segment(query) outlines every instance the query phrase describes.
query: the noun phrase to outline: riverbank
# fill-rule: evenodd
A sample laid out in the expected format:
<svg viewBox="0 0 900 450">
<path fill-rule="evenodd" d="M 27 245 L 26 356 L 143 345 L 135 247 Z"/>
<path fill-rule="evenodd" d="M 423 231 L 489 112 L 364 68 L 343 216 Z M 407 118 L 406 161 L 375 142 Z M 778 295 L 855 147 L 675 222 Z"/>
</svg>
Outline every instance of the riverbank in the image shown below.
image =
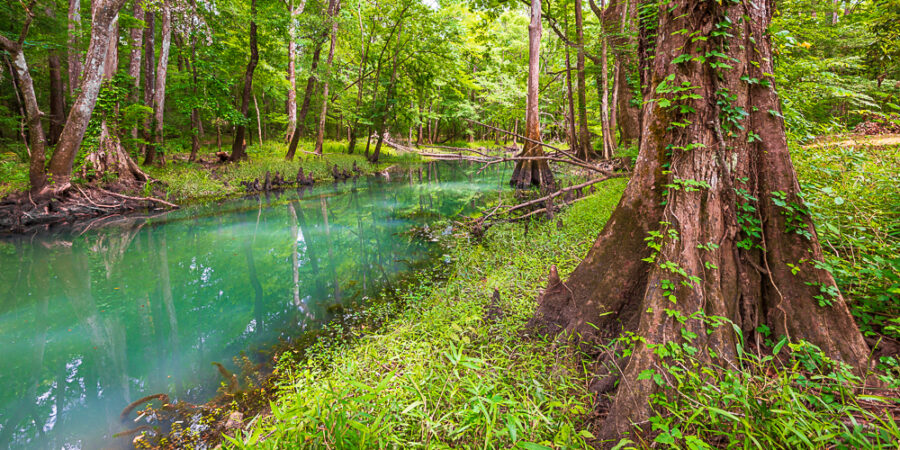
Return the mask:
<svg viewBox="0 0 900 450">
<path fill-rule="evenodd" d="M 0 160 L 0 233 L 21 233 L 53 227 L 71 227 L 105 217 L 171 209 L 186 205 L 240 196 L 262 191 L 309 186 L 316 183 L 340 181 L 350 178 L 395 170 L 403 170 L 422 163 L 425 159 L 416 154 L 400 152 L 387 147 L 383 148 L 379 162 L 369 163 L 360 147 L 355 154 L 347 154 L 346 142 L 325 141 L 322 156 L 303 150 L 312 144 L 302 141 L 297 155 L 292 162 L 283 160 L 288 145 L 270 140 L 262 144 L 248 146 L 248 160 L 233 163 L 219 161 L 215 147 L 206 147 L 196 162 L 189 162 L 187 153 L 168 154 L 168 163 L 163 166 L 141 166 L 151 181 L 138 186 L 121 184 L 114 179 L 90 182 L 75 178 L 71 187 L 48 198 L 34 198 L 26 192 L 28 186 L 25 163 L 10 159 Z M 265 184 L 268 175 L 271 185 Z"/>
<path fill-rule="evenodd" d="M 795 162 L 821 236 L 829 250 L 826 258 L 872 346 L 876 376 L 889 390 L 858 391 L 855 375 L 805 343 L 790 343 L 791 357 L 775 359 L 784 343 L 764 342 L 745 356 L 743 369 L 713 368 L 714 378 L 680 377 L 668 381 L 682 396 L 656 399 L 653 434 L 604 443 L 594 440 L 594 424 L 602 419 L 604 399 L 588 390 L 593 379 L 591 358 L 567 345 L 524 334 L 524 325 L 533 312 L 538 291 L 545 286 L 548 266 L 556 264 L 563 279 L 580 261 L 618 201 L 626 181 L 608 180 L 597 192 L 558 215 L 553 221 L 495 225 L 479 241 L 467 235 L 458 235 L 450 253 L 454 265 L 446 282 L 426 283 L 404 294 L 406 307 L 380 328 L 356 330 L 351 341 L 324 339 L 303 352 L 282 354 L 277 365 L 278 389 L 271 412 L 246 420 L 236 438 L 226 438 L 229 446 L 272 448 L 289 445 L 353 448 L 432 446 L 539 449 L 621 445 L 623 449 L 659 445 L 697 446 L 742 441 L 764 446 L 810 447 L 836 445 L 873 449 L 900 440 L 900 427 L 896 424 L 900 367 L 897 359 L 900 318 L 898 297 L 899 240 L 896 231 L 897 192 L 887 187 L 896 184 L 900 147 L 868 147 L 857 149 L 834 146 L 825 152 L 795 151 Z"/>
</svg>

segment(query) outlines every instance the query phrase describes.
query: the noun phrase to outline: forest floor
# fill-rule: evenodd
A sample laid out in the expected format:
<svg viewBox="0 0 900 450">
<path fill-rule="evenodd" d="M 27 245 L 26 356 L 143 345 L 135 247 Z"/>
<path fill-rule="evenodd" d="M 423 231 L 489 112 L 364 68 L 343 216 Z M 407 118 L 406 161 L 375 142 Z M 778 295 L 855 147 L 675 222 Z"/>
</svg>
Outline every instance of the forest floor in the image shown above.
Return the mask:
<svg viewBox="0 0 900 450">
<path fill-rule="evenodd" d="M 627 181 L 608 180 L 593 194 L 551 219 L 493 225 L 479 240 L 463 232 L 452 236 L 447 251 L 454 263 L 444 278 L 428 272 L 401 294 L 402 302 L 378 304 L 364 312 L 371 321 L 350 331 L 336 327 L 308 348 L 283 352 L 276 365 L 274 382 L 266 392 L 273 409 L 244 422 L 234 421 L 226 439 L 228 446 L 272 448 L 295 445 L 330 448 L 440 447 L 523 448 L 528 449 L 609 447 L 646 448 L 655 445 L 708 448 L 738 443 L 765 448 L 880 448 L 900 442 L 900 359 L 900 191 L 900 145 L 854 147 L 835 144 L 816 148 L 796 147 L 792 155 L 826 253 L 826 259 L 870 345 L 878 345 L 873 354 L 878 379 L 893 390 L 858 390 L 859 378 L 806 343 L 785 343 L 775 336 L 743 355 L 741 368 L 695 368 L 709 376 L 679 379 L 676 396 L 657 399 L 651 434 L 626 436 L 619 442 L 597 443 L 592 434 L 603 413 L 590 389 L 592 360 L 572 345 L 527 335 L 523 327 L 534 311 L 537 294 L 545 284 L 549 265 L 556 264 L 563 279 L 580 261 L 616 205 Z"/>
</svg>

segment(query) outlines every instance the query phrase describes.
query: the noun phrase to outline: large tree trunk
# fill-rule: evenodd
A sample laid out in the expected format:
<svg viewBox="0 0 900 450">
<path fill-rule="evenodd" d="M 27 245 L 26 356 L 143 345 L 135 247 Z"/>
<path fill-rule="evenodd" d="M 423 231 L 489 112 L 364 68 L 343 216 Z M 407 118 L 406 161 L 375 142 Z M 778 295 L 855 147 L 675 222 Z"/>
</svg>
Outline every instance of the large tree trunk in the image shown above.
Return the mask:
<svg viewBox="0 0 900 450">
<path fill-rule="evenodd" d="M 103 179 L 105 174 L 110 173 L 117 175 L 116 181 L 127 186 L 135 186 L 139 183 L 149 180 L 148 176 L 144 173 L 124 149 L 119 138 L 115 124 L 115 111 L 103 111 L 107 116 L 103 117 L 101 124 L 101 134 L 97 148 L 87 154 L 80 175 L 87 180 Z M 118 63 L 118 31 L 117 20 L 113 25 L 104 65 L 104 81 L 110 83 L 116 74 Z M 112 127 L 110 124 L 112 118 Z"/>
<path fill-rule="evenodd" d="M 593 159 L 597 157 L 596 153 L 593 149 L 590 139 L 590 133 L 588 129 L 586 89 L 585 60 L 585 55 L 583 31 L 583 23 L 582 0 L 575 0 L 575 7 L 576 33 L 576 42 L 578 51 L 577 56 L 577 85 L 578 107 L 578 138 L 579 146 L 576 153 L 577 157 L 584 160 Z"/>
<path fill-rule="evenodd" d="M 153 93 L 153 108 L 154 112 L 153 125 L 153 138 L 152 143 L 148 143 L 144 164 L 155 164 L 159 155 L 159 163 L 164 165 L 165 157 L 160 151 L 164 141 L 164 124 L 166 81 L 171 42 L 172 26 L 171 10 L 168 4 L 164 2 L 160 11 L 162 16 L 161 29 L 161 38 L 159 58 L 157 62 Z"/>
<path fill-rule="evenodd" d="M 139 97 L 141 72 L 143 34 L 144 30 L 138 27 L 135 27 L 130 30 L 130 56 L 128 74 L 132 81 L 132 89 L 129 98 L 132 103 L 137 103 Z M 140 0 L 134 0 L 132 14 L 136 20 L 144 21 L 145 13 Z M 130 132 L 132 140 L 136 141 L 138 137 L 138 127 L 136 123 Z"/>
<path fill-rule="evenodd" d="M 249 102 L 252 94 L 253 73 L 258 63 L 259 56 L 257 42 L 256 7 L 256 0 L 251 0 L 251 7 L 250 34 L 250 44 L 251 56 L 244 77 L 244 82 L 240 113 L 248 121 Z M 246 159 L 247 155 L 245 150 L 244 141 L 245 125 L 242 123 L 237 125 L 232 146 L 232 152 L 229 159 L 235 161 Z"/>
<path fill-rule="evenodd" d="M 535 142 L 541 142 L 539 107 L 539 78 L 540 42 L 542 33 L 540 0 L 531 0 L 531 20 L 529 26 L 529 68 L 527 89 L 526 125 L 525 136 L 530 140 L 525 142 L 523 149 L 518 156 L 523 157 L 540 157 L 544 155 L 542 146 Z M 509 183 L 519 189 L 525 189 L 531 186 L 538 186 L 542 188 L 548 188 L 554 184 L 553 175 L 546 160 L 518 160 Z"/>
<path fill-rule="evenodd" d="M 316 85 L 316 72 L 324 39 L 316 41 L 316 46 L 313 53 L 310 69 L 310 75 L 307 80 L 303 103 L 297 116 L 297 125 L 291 139 L 285 159 L 289 161 L 293 160 L 300 138 L 305 132 L 305 120 L 309 110 L 310 101 Z"/>
<path fill-rule="evenodd" d="M 68 186 L 75 157 L 80 147 L 89 121 L 97 100 L 102 81 L 105 58 L 114 21 L 126 0 L 96 0 L 96 6 L 93 10 L 91 39 L 86 56 L 83 78 L 80 91 L 69 113 L 57 147 L 51 159 L 49 167 L 54 185 L 62 187 Z"/>
<path fill-rule="evenodd" d="M 21 43 L 12 41 L 0 34 L 0 49 L 4 50 L 10 54 L 15 75 L 18 79 L 18 86 L 25 108 L 29 139 L 31 148 L 30 154 L 29 180 L 31 192 L 37 192 L 43 189 L 46 184 L 47 179 L 44 168 L 46 147 L 45 142 L 45 137 L 41 120 L 42 112 L 40 111 L 33 83 Z M 30 24 L 31 16 L 26 21 Z"/>
<path fill-rule="evenodd" d="M 81 0 L 69 0 L 68 19 L 68 36 L 67 47 L 68 73 L 69 93 L 72 98 L 77 97 L 77 91 L 80 85 L 83 68 L 81 47 Z"/>
<path fill-rule="evenodd" d="M 328 106 L 330 81 L 327 76 L 322 89 L 322 105 L 320 113 L 317 133 L 317 137 L 314 150 L 317 155 L 323 154 L 323 145 Z M 336 17 L 340 9 L 340 0 L 330 0 L 328 10 L 328 16 L 332 23 L 330 37 L 330 43 L 329 52 L 326 61 L 326 67 L 329 72 L 332 66 L 335 48 L 337 40 L 338 22 Z"/>
<path fill-rule="evenodd" d="M 702 350 L 693 355 L 702 362 L 726 367 L 737 359 L 738 336 L 730 325 L 715 326 L 711 316 L 720 316 L 734 323 L 746 343 L 755 341 L 759 325 L 767 325 L 774 335 L 812 342 L 830 356 L 864 371 L 869 351 L 841 295 L 822 295 L 823 291 L 837 292 L 831 273 L 816 267 L 823 258 L 817 235 L 803 204 L 796 175 L 789 157 L 779 103 L 774 87 L 771 41 L 766 34 L 774 10 L 771 1 L 757 0 L 740 3 L 681 0 L 659 6 L 656 19 L 641 26 L 654 26 L 658 34 L 648 66 L 639 154 L 632 179 L 615 211 L 584 260 L 563 284 L 552 269 L 550 283 L 542 295 L 531 326 L 553 332 L 564 331 L 591 343 L 632 331 L 642 338 L 626 362 L 618 361 L 620 383 L 604 424 L 597 433 L 606 438 L 628 432 L 634 423 L 644 423 L 651 413 L 649 395 L 673 393 L 638 375 L 650 370 L 661 374 L 671 359 L 658 357 L 652 348 L 671 342 Z M 725 54 L 732 68 L 715 68 L 698 60 L 713 51 Z M 683 100 L 675 89 L 688 85 L 698 98 Z M 592 387 L 599 395 L 612 390 L 612 383 L 597 383 Z M 672 63 L 682 52 L 694 56 L 694 60 Z M 724 34 L 717 26 L 733 24 Z M 693 33 L 676 33 L 685 28 Z"/>
</svg>

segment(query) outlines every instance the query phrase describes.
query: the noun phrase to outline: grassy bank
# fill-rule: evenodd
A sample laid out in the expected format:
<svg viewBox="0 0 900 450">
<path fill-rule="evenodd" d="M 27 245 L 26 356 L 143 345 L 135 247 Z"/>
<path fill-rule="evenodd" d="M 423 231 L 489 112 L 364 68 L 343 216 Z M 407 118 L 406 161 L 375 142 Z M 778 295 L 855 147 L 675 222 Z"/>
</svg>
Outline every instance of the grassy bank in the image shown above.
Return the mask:
<svg viewBox="0 0 900 450">
<path fill-rule="evenodd" d="M 564 274 L 573 269 L 614 208 L 626 182 L 616 179 L 560 216 L 562 230 L 553 222 L 526 227 L 509 224 L 492 227 L 481 243 L 459 238 L 450 253 L 456 267 L 447 281 L 437 284 L 423 284 L 406 295 L 405 307 L 394 320 L 375 330 L 358 330 L 359 336 L 349 345 L 323 341 L 303 354 L 284 354 L 279 367 L 283 387 L 271 416 L 257 421 L 238 446 L 260 445 L 269 449 L 285 445 L 355 448 L 438 446 L 504 447 L 527 444 L 581 448 L 589 434 L 584 423 L 591 401 L 586 389 L 588 377 L 568 348 L 520 336 L 522 326 L 533 311 L 535 294 L 545 282 L 547 266 L 557 263 Z M 492 298 L 496 288 L 500 298 Z"/>
<path fill-rule="evenodd" d="M 323 156 L 317 156 L 310 153 L 314 146 L 311 141 L 300 141 L 295 159 L 289 162 L 283 159 L 288 145 L 279 141 L 268 141 L 261 145 L 255 144 L 247 147 L 249 159 L 238 163 L 208 164 L 218 160 L 214 154 L 218 149 L 213 145 L 201 148 L 200 155 L 206 164 L 187 162 L 188 153 L 167 154 L 168 163 L 164 166 L 141 166 L 143 170 L 160 182 L 146 186 L 144 192 L 136 194 L 150 195 L 152 189 L 154 194 L 176 203 L 189 203 L 239 195 L 244 192 L 241 181 L 263 180 L 267 171 L 274 175 L 278 171 L 287 179 L 293 179 L 301 166 L 306 174 L 312 174 L 316 182 L 333 180 L 332 167 L 336 164 L 340 170 L 350 170 L 355 163 L 364 175 L 393 166 L 405 166 L 421 163 L 421 157 L 407 153 L 402 153 L 383 145 L 379 162 L 373 165 L 364 156 L 365 142 L 358 143 L 356 151 L 353 155 L 346 154 L 348 143 L 340 141 L 326 141 L 323 146 Z M 0 155 L 0 198 L 28 188 L 28 174 L 27 163 L 22 155 L 9 152 Z M 74 181 L 79 182 L 77 176 Z"/>
<path fill-rule="evenodd" d="M 557 264 L 563 277 L 580 261 L 618 201 L 625 182 L 616 179 L 558 216 L 559 221 L 493 226 L 480 242 L 460 235 L 450 251 L 454 263 L 449 279 L 435 284 L 427 280 L 406 294 L 402 312 L 369 312 L 394 317 L 378 329 L 356 330 L 351 341 L 324 340 L 301 353 L 283 353 L 278 368 L 281 389 L 268 416 L 254 419 L 230 446 L 273 448 L 295 445 L 329 448 L 441 447 L 494 448 L 584 448 L 596 443 L 591 433 L 593 396 L 586 389 L 591 379 L 586 362 L 568 346 L 522 336 L 523 326 L 534 310 L 537 291 L 544 285 L 548 266 Z M 879 448 L 900 442 L 900 428 L 894 418 L 898 403 L 896 390 L 861 393 L 853 388 L 862 382 L 846 367 L 823 356 L 816 347 L 803 343 L 787 343 L 772 335 L 759 352 L 743 353 L 739 367 L 703 367 L 686 355 L 676 357 L 659 380 L 668 392 L 655 400 L 651 435 L 623 438 L 620 448 L 647 447 L 707 448 L 732 445 L 755 448 Z M 898 289 L 897 174 L 899 146 L 850 148 L 834 146 L 814 151 L 796 149 L 794 159 L 831 266 L 860 325 L 871 339 L 893 340 L 899 337 Z M 876 355 L 880 379 L 889 387 L 898 387 L 898 364 L 895 355 Z"/>
<path fill-rule="evenodd" d="M 288 146 L 282 142 L 270 141 L 262 144 L 248 146 L 247 151 L 249 157 L 247 161 L 225 164 L 203 165 L 186 161 L 186 155 L 177 155 L 177 159 L 163 167 L 143 167 L 152 177 L 160 181 L 168 199 L 178 202 L 190 202 L 214 199 L 242 193 L 244 188 L 238 184 L 242 181 L 252 181 L 256 178 L 263 180 L 267 171 L 273 175 L 278 172 L 287 179 L 293 179 L 301 166 L 306 174 L 312 174 L 316 181 L 332 181 L 332 167 L 337 165 L 340 170 L 350 171 L 354 164 L 360 169 L 362 174 L 368 174 L 393 166 L 404 166 L 421 162 L 421 158 L 416 155 L 399 153 L 389 147 L 383 147 L 379 162 L 375 164 L 369 162 L 363 154 L 364 146 L 357 145 L 357 151 L 351 155 L 346 154 L 347 142 L 326 141 L 323 146 L 323 156 L 317 156 L 306 152 L 313 148 L 312 142 L 301 142 L 295 159 L 291 161 L 283 160 Z M 203 159 L 214 160 L 213 148 L 207 148 L 208 153 Z"/>
</svg>

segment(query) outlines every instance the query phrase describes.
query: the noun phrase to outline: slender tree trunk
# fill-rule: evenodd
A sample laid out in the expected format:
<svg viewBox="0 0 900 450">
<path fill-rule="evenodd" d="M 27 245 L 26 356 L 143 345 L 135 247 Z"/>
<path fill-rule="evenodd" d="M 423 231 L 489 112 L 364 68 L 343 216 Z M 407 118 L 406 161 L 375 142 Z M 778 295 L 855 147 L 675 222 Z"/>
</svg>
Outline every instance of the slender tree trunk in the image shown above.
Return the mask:
<svg viewBox="0 0 900 450">
<path fill-rule="evenodd" d="M 258 137 L 259 145 L 262 146 L 263 144 L 263 138 L 261 118 L 260 112 L 256 96 L 254 92 L 253 96 L 254 106 L 256 114 L 258 129 Z"/>
<path fill-rule="evenodd" d="M 80 91 L 71 108 L 57 146 L 49 165 L 53 183 L 62 188 L 67 186 L 71 177 L 74 160 L 81 143 L 96 102 L 103 79 L 103 67 L 114 21 L 125 0 L 95 0 L 97 5 L 93 12 L 91 39 L 86 56 L 84 75 Z"/>
<path fill-rule="evenodd" d="M 611 129 L 609 115 L 609 94 L 608 71 L 608 30 L 604 25 L 604 21 L 601 21 L 601 53 L 600 57 L 601 61 L 600 76 L 600 82 L 602 86 L 601 97 L 601 125 L 603 145 L 602 158 L 607 159 L 612 158 L 615 145 L 614 134 L 615 130 Z M 601 8 L 605 7 L 604 0 L 601 0 Z"/>
<path fill-rule="evenodd" d="M 370 159 L 371 162 L 378 162 L 380 156 L 380 152 L 384 139 L 387 128 L 388 118 L 389 114 L 393 111 L 392 107 L 396 81 L 399 55 L 401 48 L 401 42 L 399 37 L 402 32 L 402 17 L 398 18 L 397 35 L 397 43 L 392 62 L 392 71 L 389 85 L 385 97 L 385 106 L 382 114 L 379 120 L 378 136 L 374 150 Z"/>
<path fill-rule="evenodd" d="M 145 31 L 141 28 L 135 27 L 130 30 L 130 57 L 128 74 L 132 81 L 132 91 L 129 96 L 130 102 L 137 103 L 139 96 L 140 87 L 143 35 Z M 135 20 L 144 21 L 145 13 L 140 0 L 134 0 L 132 13 Z M 138 127 L 136 123 L 130 132 L 132 140 L 137 140 L 138 136 Z"/>
<path fill-rule="evenodd" d="M 151 10 L 145 12 L 145 21 L 147 26 L 143 31 L 143 41 L 144 51 L 142 68 L 143 82 L 143 105 L 151 109 L 153 108 L 153 103 L 156 79 L 155 74 L 155 13 Z M 153 121 L 152 116 L 146 118 L 143 124 L 143 142 L 141 149 L 146 161 L 153 141 Z"/>
<path fill-rule="evenodd" d="M 240 111 L 242 116 L 246 121 L 248 119 L 249 103 L 252 92 L 252 88 L 253 74 L 258 62 L 259 57 L 257 43 L 256 6 L 256 0 L 251 0 L 250 41 L 251 56 L 245 73 L 243 91 Z M 247 158 L 244 143 L 245 125 L 242 123 L 237 125 L 230 158 L 231 161 L 237 161 Z"/>
<path fill-rule="evenodd" d="M 63 78 L 62 79 L 60 56 L 58 50 L 53 49 L 48 52 L 48 63 L 50 82 L 50 113 L 49 117 L 50 121 L 48 140 L 48 144 L 52 146 L 56 144 L 64 126 L 65 120 L 65 96 Z"/>
<path fill-rule="evenodd" d="M 30 156 L 29 177 L 31 192 L 39 192 L 45 187 L 47 180 L 44 168 L 46 147 L 45 142 L 45 137 L 41 120 L 42 112 L 40 111 L 33 83 L 21 43 L 12 41 L 0 34 L 0 48 L 9 53 L 12 60 L 13 69 L 18 80 L 18 86 L 25 108 L 31 152 Z M 30 24 L 30 16 L 27 20 Z"/>
<path fill-rule="evenodd" d="M 375 33 L 370 33 L 367 41 L 363 49 L 358 72 L 358 77 L 357 94 L 352 126 L 350 127 L 348 139 L 348 154 L 352 154 L 355 150 L 357 134 L 357 130 L 359 125 L 359 117 L 364 89 L 365 73 L 365 68 L 367 67 L 369 50 Z M 364 33 L 361 15 L 359 11 L 358 16 L 361 36 Z"/>
<path fill-rule="evenodd" d="M 82 32 L 81 21 L 81 0 L 69 0 L 68 19 L 68 36 L 67 47 L 68 73 L 69 91 L 70 97 L 75 98 L 77 95 L 77 91 L 81 83 L 81 77 L 83 69 L 81 45 Z"/>
<path fill-rule="evenodd" d="M 326 77 L 322 90 L 322 104 L 319 119 L 316 142 L 314 151 L 318 155 L 323 154 L 323 145 L 329 97 L 330 77 L 330 73 Z M 340 0 L 329 0 L 328 15 L 329 19 L 332 23 L 331 27 L 329 52 L 326 61 L 326 71 L 331 71 L 337 38 L 338 25 L 337 16 L 340 9 Z"/>
<path fill-rule="evenodd" d="M 287 128 L 285 136 L 285 142 L 290 142 L 297 124 L 296 80 L 297 36 L 297 19 L 303 12 L 305 8 L 306 0 L 301 0 L 300 5 L 295 8 L 292 0 L 289 5 L 290 11 L 289 40 L 288 43 L 288 60 L 287 79 L 290 86 L 286 106 L 288 118 Z"/>
<path fill-rule="evenodd" d="M 200 148 L 200 140 L 202 133 L 202 122 L 200 115 L 199 108 L 194 107 L 191 111 L 192 143 L 191 152 L 188 160 L 192 162 L 197 160 L 198 155 Z M 198 76 L 196 62 L 196 41 L 191 42 L 191 56 L 190 67 L 192 79 L 192 92 L 195 99 L 198 95 Z"/>
<path fill-rule="evenodd" d="M 577 54 L 577 84 L 578 106 L 578 138 L 579 146 L 577 150 L 576 156 L 583 160 L 593 159 L 597 157 L 596 153 L 591 145 L 590 134 L 588 127 L 586 89 L 585 58 L 585 51 L 584 46 L 582 0 L 575 0 L 576 42 L 578 51 Z"/>
<path fill-rule="evenodd" d="M 148 145 L 144 164 L 153 164 L 158 162 L 161 164 L 165 164 L 165 154 L 161 151 L 164 140 L 164 118 L 166 85 L 168 62 L 170 52 L 172 28 L 171 19 L 171 11 L 168 4 L 164 1 L 160 12 L 162 16 L 161 27 L 161 40 L 159 57 L 156 68 L 156 78 L 154 83 L 153 102 L 154 117 L 153 122 L 153 142 Z"/>
<path fill-rule="evenodd" d="M 531 20 L 529 26 L 529 68 L 527 90 L 526 129 L 525 134 L 531 141 L 525 143 L 522 151 L 518 156 L 527 157 L 538 157 L 544 155 L 542 147 L 532 141 L 541 142 L 539 95 L 539 83 L 540 43 L 542 31 L 541 20 L 541 0 L 531 0 Z M 538 186 L 542 188 L 549 188 L 554 185 L 554 179 L 547 160 L 519 160 L 516 165 L 509 183 L 519 189 L 525 189 L 531 186 Z"/>
<path fill-rule="evenodd" d="M 569 46 L 566 44 L 565 49 L 566 87 L 567 91 L 567 105 L 568 107 L 566 115 L 567 119 L 567 133 L 569 136 L 570 149 L 574 151 L 576 154 L 581 153 L 581 148 L 579 143 L 580 139 L 579 133 L 576 130 L 576 120 L 571 76 L 572 68 L 570 62 L 570 53 Z M 568 36 L 568 20 L 566 12 L 564 10 L 565 32 Z"/>
<path fill-rule="evenodd" d="M 312 56 L 312 60 L 310 68 L 310 75 L 308 78 L 303 102 L 300 110 L 297 116 L 297 126 L 291 139 L 285 159 L 289 161 L 293 160 L 301 135 L 305 133 L 305 120 L 308 113 L 312 94 L 314 91 L 316 83 L 316 72 L 324 39 L 317 41 L 315 49 Z"/>
<path fill-rule="evenodd" d="M 553 332 L 564 331 L 587 343 L 603 341 L 629 332 L 641 337 L 630 356 L 623 361 L 601 356 L 597 366 L 616 366 L 608 372 L 619 384 L 598 381 L 590 388 L 600 396 L 615 391 L 615 397 L 594 433 L 600 438 L 618 438 L 651 416 L 650 395 L 676 396 L 675 390 L 664 390 L 645 374 L 649 371 L 666 377 L 674 356 L 664 357 L 653 348 L 686 349 L 680 357 L 699 363 L 733 368 L 738 358 L 737 346 L 760 339 L 758 328 L 764 324 L 775 335 L 814 343 L 830 357 L 865 371 L 869 350 L 840 294 L 822 296 L 822 291 L 837 292 L 832 275 L 818 266 L 823 257 L 815 230 L 801 198 L 799 185 L 790 159 L 778 97 L 774 88 L 772 44 L 767 33 L 773 11 L 772 1 L 754 0 L 740 3 L 679 0 L 659 5 L 657 20 L 642 24 L 642 35 L 652 26 L 661 38 L 655 41 L 651 59 L 641 60 L 648 66 L 639 154 L 633 175 L 618 206 L 584 260 L 563 284 L 554 269 L 530 326 Z M 716 68 L 697 60 L 712 51 L 726 54 L 731 68 Z M 668 87 L 684 86 L 687 82 L 698 99 L 679 99 Z M 695 189 L 671 189 L 683 179 L 697 184 Z M 698 58 L 676 64 L 672 60 L 684 53 Z M 713 25 L 731 23 L 726 35 Z M 765 82 L 751 84 L 744 81 L 748 76 Z M 695 30 L 694 34 L 676 32 L 684 29 Z M 739 108 L 749 114 L 734 115 Z"/>
</svg>

